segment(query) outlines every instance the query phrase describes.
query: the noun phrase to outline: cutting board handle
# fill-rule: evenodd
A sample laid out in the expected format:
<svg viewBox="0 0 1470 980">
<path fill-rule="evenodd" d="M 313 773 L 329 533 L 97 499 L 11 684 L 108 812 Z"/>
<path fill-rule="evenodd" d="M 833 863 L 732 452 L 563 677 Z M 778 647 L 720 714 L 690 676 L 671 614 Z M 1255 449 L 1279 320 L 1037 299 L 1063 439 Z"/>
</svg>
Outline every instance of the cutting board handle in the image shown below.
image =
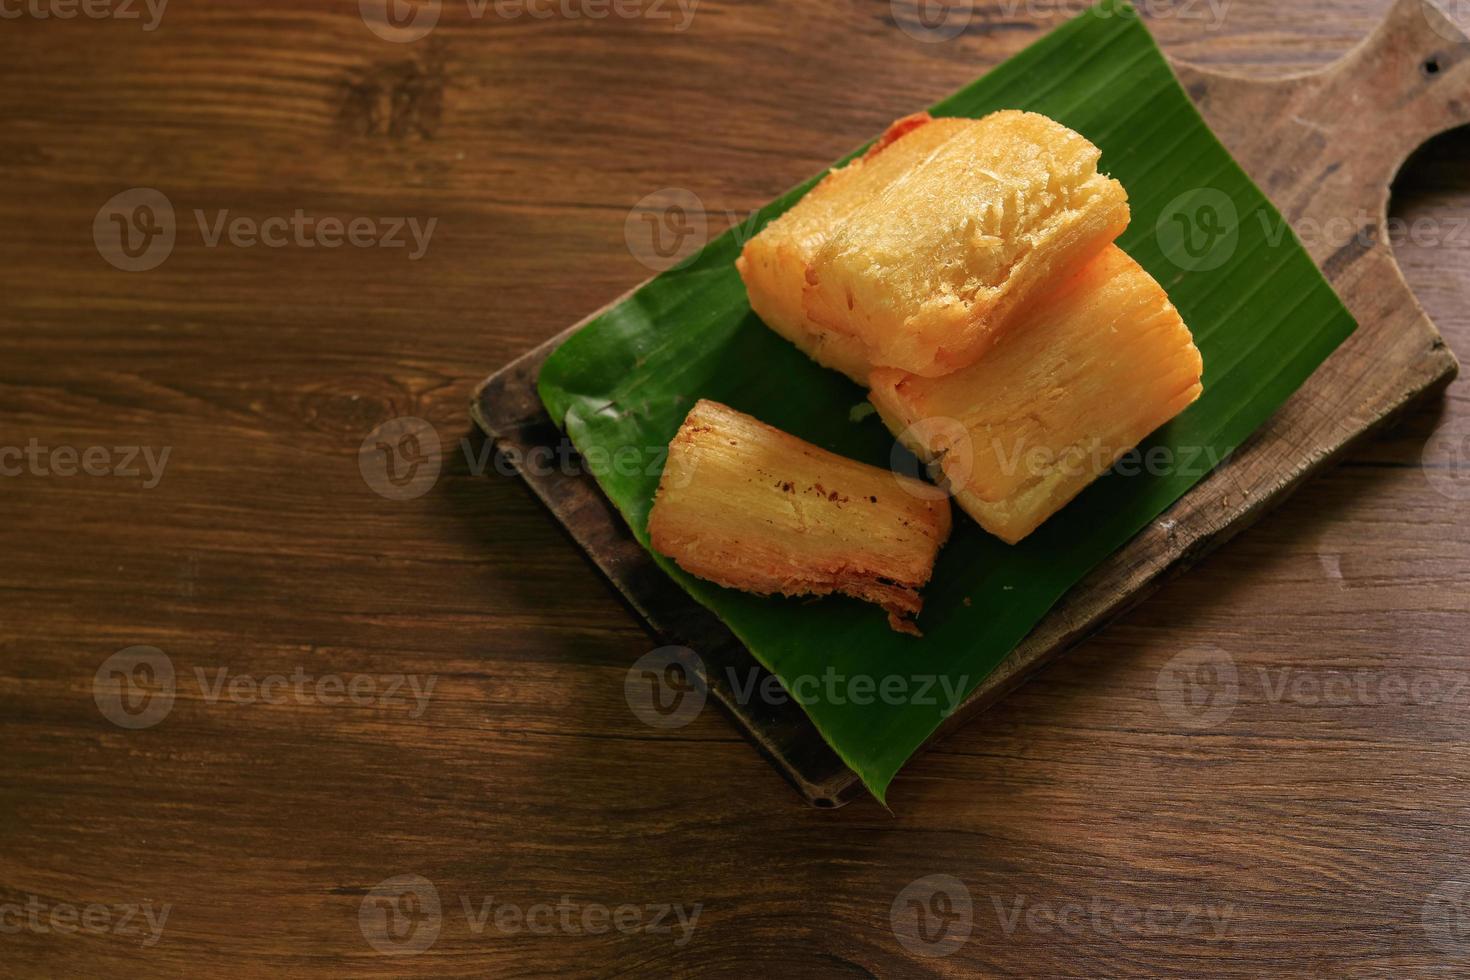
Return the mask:
<svg viewBox="0 0 1470 980">
<path fill-rule="evenodd" d="M 1180 78 L 1214 129 L 1294 224 L 1306 218 L 1335 219 L 1367 212 L 1378 224 L 1386 218 L 1391 183 L 1407 156 L 1435 135 L 1470 122 L 1470 39 L 1429 0 L 1398 0 L 1385 19 L 1366 40 L 1333 64 L 1315 72 L 1278 79 L 1254 79 L 1220 74 L 1184 64 L 1175 65 Z M 1319 263 L 1332 258 L 1306 241 Z"/>
<path fill-rule="evenodd" d="M 1329 127 L 1334 133 L 1381 147 L 1384 155 L 1402 159 L 1438 133 L 1470 122 L 1470 39 L 1442 13 L 1432 0 L 1398 0 L 1385 19 L 1365 41 L 1327 69 L 1299 80 L 1299 84 L 1314 87 L 1321 111 L 1313 121 Z"/>
</svg>

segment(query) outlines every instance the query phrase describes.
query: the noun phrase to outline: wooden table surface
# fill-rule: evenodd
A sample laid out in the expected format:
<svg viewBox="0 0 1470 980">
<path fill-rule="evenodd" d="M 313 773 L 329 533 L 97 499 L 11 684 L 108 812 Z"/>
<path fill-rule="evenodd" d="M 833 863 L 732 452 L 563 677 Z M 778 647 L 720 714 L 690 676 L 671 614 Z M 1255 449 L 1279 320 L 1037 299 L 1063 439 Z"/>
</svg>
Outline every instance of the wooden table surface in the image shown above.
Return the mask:
<svg viewBox="0 0 1470 980">
<path fill-rule="evenodd" d="M 902 115 L 955 89 L 1081 7 L 1066 0 L 983 0 L 958 38 L 929 44 L 904 31 L 906 0 L 555 0 L 444 3 L 433 31 L 410 41 L 350 0 L 93 0 L 0 2 L 0 550 L 0 962 L 9 976 L 219 975 L 698 976 L 1447 976 L 1470 970 L 1470 528 L 1470 410 L 1464 381 L 1300 490 L 1286 505 L 904 772 L 884 809 L 868 799 L 835 812 L 810 809 L 713 708 L 678 729 L 648 727 L 624 700 L 628 667 L 653 645 L 633 616 L 518 482 L 490 473 L 465 408 L 478 379 L 645 277 L 633 205 L 661 188 L 695 194 L 717 231 Z M 1142 7 L 1170 56 L 1244 73 L 1282 73 L 1324 66 L 1374 27 L 1388 0 L 1156 0 Z M 1408 163 L 1396 188 L 1400 263 L 1453 348 L 1470 352 L 1470 133 L 1443 136 Z M 1181 654 L 1216 658 L 1182 705 L 1160 694 Z M 373 430 L 403 415 L 425 420 L 416 444 Z"/>
</svg>

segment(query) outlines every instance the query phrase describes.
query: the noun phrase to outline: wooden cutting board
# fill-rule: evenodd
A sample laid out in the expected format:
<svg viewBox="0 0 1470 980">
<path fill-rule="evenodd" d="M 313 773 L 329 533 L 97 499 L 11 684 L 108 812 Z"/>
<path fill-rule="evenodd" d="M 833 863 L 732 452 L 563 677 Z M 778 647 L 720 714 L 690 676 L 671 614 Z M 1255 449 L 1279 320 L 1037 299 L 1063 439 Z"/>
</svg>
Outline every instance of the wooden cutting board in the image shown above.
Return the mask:
<svg viewBox="0 0 1470 980">
<path fill-rule="evenodd" d="M 1288 220 L 1360 325 L 1357 330 L 1263 428 L 1160 518 L 1080 582 L 949 719 L 936 738 L 996 702 L 1034 670 L 1146 596 L 1167 572 L 1182 569 L 1253 522 L 1313 473 L 1410 404 L 1454 379 L 1459 365 L 1405 282 L 1392 254 L 1387 217 L 1391 182 L 1407 156 L 1434 135 L 1470 122 L 1470 41 L 1427 0 L 1401 0 L 1366 42 L 1323 71 L 1285 79 L 1259 80 L 1231 77 L 1176 63 L 1177 74 L 1215 132 Z M 700 678 L 753 741 L 814 806 L 838 806 L 862 794 L 861 784 L 830 750 L 797 704 L 739 704 L 725 679 L 762 668 L 716 616 L 696 603 L 659 569 L 588 474 L 569 475 L 540 468 L 520 474 L 663 642 L 696 649 L 707 673 Z M 535 380 L 546 357 L 597 312 L 490 376 L 477 390 L 470 409 L 477 423 L 510 460 L 524 460 L 568 445 L 536 397 Z"/>
</svg>

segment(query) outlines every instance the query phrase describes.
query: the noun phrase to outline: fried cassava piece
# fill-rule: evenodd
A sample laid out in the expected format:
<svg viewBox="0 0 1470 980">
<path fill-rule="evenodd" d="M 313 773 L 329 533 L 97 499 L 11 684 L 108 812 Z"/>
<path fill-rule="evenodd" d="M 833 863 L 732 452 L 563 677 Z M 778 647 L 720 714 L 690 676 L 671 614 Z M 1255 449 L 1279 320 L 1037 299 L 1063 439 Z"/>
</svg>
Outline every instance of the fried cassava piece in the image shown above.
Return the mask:
<svg viewBox="0 0 1470 980">
<path fill-rule="evenodd" d="M 926 112 L 896 120 L 863 157 L 832 171 L 789 210 L 746 244 L 736 266 L 746 285 L 752 308 L 767 325 L 822 365 L 840 371 L 864 386 L 872 367 L 864 343 L 850 332 L 816 324 L 806 313 L 803 302 L 808 262 L 830 233 L 849 213 L 915 166 L 969 121 L 956 119 L 934 120 Z"/>
<path fill-rule="evenodd" d="M 1010 328 L 1017 313 L 1037 295 L 1073 273 L 1118 237 L 1130 221 L 1126 193 L 1120 183 L 1097 172 L 1100 150 L 1084 137 L 1047 117 L 1027 112 L 1001 111 L 977 120 L 938 120 L 918 127 L 881 152 L 865 178 L 837 184 L 796 226 L 804 229 L 806 220 L 825 227 L 800 239 L 811 254 L 805 261 L 802 307 L 813 328 L 856 340 L 869 363 L 933 378 L 958 370 L 982 356 Z M 756 310 L 771 309 L 770 288 L 759 282 L 751 291 Z M 794 275 L 798 262 L 785 263 L 772 275 Z"/>
<path fill-rule="evenodd" d="M 893 629 L 918 634 L 912 620 L 921 610 L 920 588 L 929 582 L 937 552 L 951 530 L 950 509 L 945 495 L 926 483 L 830 453 L 721 404 L 701 399 L 692 409 L 672 441 L 647 528 L 652 546 L 692 574 L 727 587 L 763 594 L 802 595 L 847 594 L 882 606 Z"/>
<path fill-rule="evenodd" d="M 962 371 L 931 380 L 891 369 L 873 372 L 869 397 L 890 429 L 919 457 L 937 460 L 960 506 L 986 529 L 1011 544 L 1025 537 L 1158 427 L 1179 413 L 1201 395 L 1202 360 L 1188 329 L 1160 285 L 1124 251 L 1111 246 L 1074 277 L 1061 282 L 1024 312 L 1018 323 L 987 355 Z"/>
</svg>

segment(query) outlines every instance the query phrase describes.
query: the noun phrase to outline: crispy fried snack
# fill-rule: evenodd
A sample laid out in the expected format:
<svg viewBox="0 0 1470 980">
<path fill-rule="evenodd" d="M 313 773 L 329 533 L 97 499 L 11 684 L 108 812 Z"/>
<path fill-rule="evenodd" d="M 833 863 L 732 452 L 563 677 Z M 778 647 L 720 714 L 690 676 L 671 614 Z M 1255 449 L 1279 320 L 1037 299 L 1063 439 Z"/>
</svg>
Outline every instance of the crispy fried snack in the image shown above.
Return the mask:
<svg viewBox="0 0 1470 980">
<path fill-rule="evenodd" d="M 935 380 L 886 369 L 872 374 L 870 399 L 890 429 L 919 457 L 937 460 L 960 506 L 989 531 L 1012 545 L 1025 537 L 1154 430 L 1190 405 L 1201 394 L 1202 359 L 1186 326 L 1158 282 L 1115 245 L 1026 311 L 1020 321 L 987 355 L 964 370 Z"/>
<path fill-rule="evenodd" d="M 877 604 L 887 611 L 892 629 L 918 634 L 911 620 L 922 608 L 918 590 L 928 582 L 938 550 L 951 529 L 948 500 L 932 486 L 828 452 L 718 403 L 702 400 L 695 405 L 673 440 L 647 527 L 653 547 L 692 574 L 729 587 L 762 594 L 821 595 L 839 592 Z"/>
<path fill-rule="evenodd" d="M 919 162 L 939 144 L 966 124 L 962 119 L 933 120 L 926 112 L 896 120 L 864 156 L 830 173 L 787 212 L 776 219 L 746 244 L 736 265 L 746 285 L 752 308 L 767 325 L 818 362 L 864 384 L 872 367 L 864 343 L 850 333 L 817 324 L 806 315 L 802 299 L 810 257 L 846 215 Z"/>
<path fill-rule="evenodd" d="M 1096 170 L 1101 151 L 1084 137 L 1045 116 L 1006 110 L 978 120 L 951 121 L 940 131 L 933 122 L 904 137 L 876 158 L 880 166 L 903 167 L 902 174 L 835 187 L 822 212 L 812 211 L 800 228 L 807 249 L 803 309 L 816 328 L 857 340 L 873 364 L 929 377 L 941 376 L 971 365 L 1015 325 L 1026 304 L 1076 271 L 1120 235 L 1130 220 L 1124 187 Z M 775 271 L 782 279 L 794 273 L 798 262 Z"/>
</svg>

